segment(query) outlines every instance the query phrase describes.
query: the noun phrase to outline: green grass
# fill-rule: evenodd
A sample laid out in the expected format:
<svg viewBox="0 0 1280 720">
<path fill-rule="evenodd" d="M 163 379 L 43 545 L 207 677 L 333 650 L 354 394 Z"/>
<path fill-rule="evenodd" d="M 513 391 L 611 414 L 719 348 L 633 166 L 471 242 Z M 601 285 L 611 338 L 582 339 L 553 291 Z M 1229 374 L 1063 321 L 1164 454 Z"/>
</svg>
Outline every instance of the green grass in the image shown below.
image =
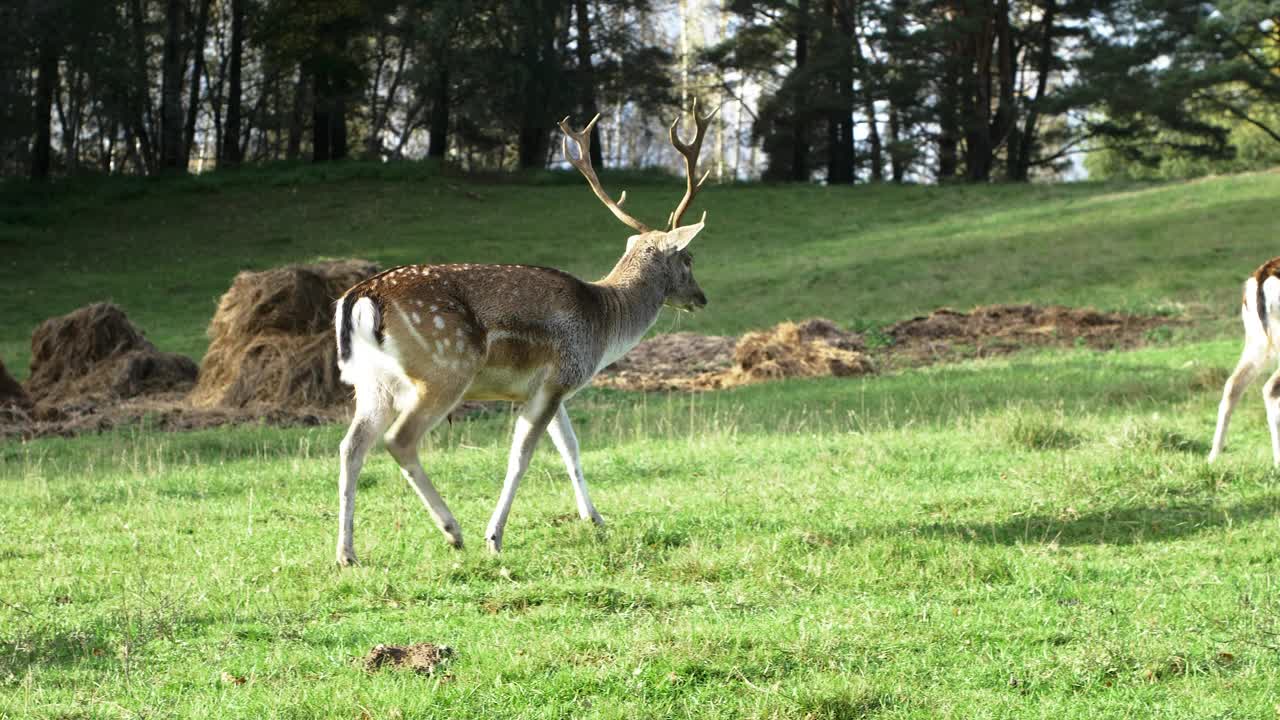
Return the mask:
<svg viewBox="0 0 1280 720">
<path fill-rule="evenodd" d="M 1238 349 L 1230 319 L 1242 275 L 1268 254 L 1270 203 L 1280 186 L 1275 174 L 1156 186 L 823 189 L 745 187 L 707 192 L 712 223 L 697 262 L 713 305 L 685 327 L 726 332 L 819 312 L 845 322 L 888 322 L 937 305 L 1029 300 L 1151 310 L 1179 303 L 1211 303 L 1204 332 L 1175 332 L 1136 352 L 1049 351 L 850 380 L 789 381 L 687 397 L 588 390 L 571 405 L 594 498 L 609 524 L 601 533 L 573 519 L 572 491 L 551 448 L 541 448 L 516 501 L 501 557 L 488 557 L 479 540 L 499 487 L 511 417 L 497 412 L 439 429 L 425 444 L 424 463 L 462 524 L 468 548 L 449 550 L 384 451 L 373 454 L 360 484 L 355 541 L 362 566 L 335 568 L 336 446 L 344 428 L 240 428 L 167 435 L 144 429 L 0 446 L 0 717 L 531 718 L 936 718 L 1274 717 L 1280 668 L 1280 475 L 1271 469 L 1263 412 L 1255 389 L 1238 411 L 1228 454 L 1212 469 L 1204 463 L 1218 392 Z M 529 185 L 465 185 L 487 202 L 452 193 L 459 180 L 354 168 L 326 180 L 301 171 L 160 186 L 88 188 L 82 196 L 26 197 L 1 237 L 17 248 L 6 288 L 72 307 L 102 293 L 119 300 L 163 348 L 198 352 L 211 304 L 235 267 L 356 253 L 387 262 L 455 257 L 553 263 L 590 276 L 604 270 L 618 243 L 583 244 L 582 236 L 622 237 L 576 188 L 546 176 Z M 368 676 L 353 661 L 376 643 L 448 643 L 457 656 L 433 679 L 393 670 Z M 7 354 L 50 306 L 2 306 Z M 637 178 L 636 207 L 656 208 L 670 188 Z M 43 263 L 63 255 L 87 273 L 62 285 Z"/>
<path fill-rule="evenodd" d="M 961 308 L 988 302 L 1047 302 L 1149 311 L 1182 303 L 1209 304 L 1229 318 L 1242 275 L 1275 253 L 1274 205 L 1280 194 L 1280 172 L 1185 183 L 846 188 L 745 186 L 706 189 L 698 203 L 709 212 L 708 228 L 695 242 L 696 272 L 711 301 L 708 312 L 679 322 L 680 329 L 733 334 L 787 319 L 823 315 L 850 326 L 881 325 L 949 304 Z M 204 329 L 235 272 L 325 257 L 361 256 L 387 264 L 448 261 L 513 262 L 554 265 L 590 279 L 605 275 L 620 254 L 628 233 L 571 174 L 538 176 L 526 184 L 467 181 L 414 165 L 358 166 L 221 174 L 179 181 L 84 182 L 40 192 L 22 184 L 0 189 L 0 283 L 10 294 L 0 306 L 0 358 L 25 377 L 31 331 L 40 320 L 96 300 L 115 300 L 164 349 L 199 357 L 207 346 Z M 680 196 L 680 186 L 628 174 L 607 184 L 629 188 L 629 209 L 656 224 Z M 676 320 L 663 319 L 658 330 L 676 328 Z"/>
</svg>

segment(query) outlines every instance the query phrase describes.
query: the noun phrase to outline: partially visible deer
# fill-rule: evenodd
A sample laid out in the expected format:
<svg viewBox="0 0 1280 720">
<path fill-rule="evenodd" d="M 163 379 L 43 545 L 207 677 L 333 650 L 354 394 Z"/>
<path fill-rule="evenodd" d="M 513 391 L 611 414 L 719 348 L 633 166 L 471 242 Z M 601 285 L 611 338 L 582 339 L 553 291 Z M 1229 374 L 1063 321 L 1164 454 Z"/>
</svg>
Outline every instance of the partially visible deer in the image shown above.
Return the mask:
<svg viewBox="0 0 1280 720">
<path fill-rule="evenodd" d="M 1211 464 L 1221 454 L 1233 410 L 1247 386 L 1267 364 L 1278 357 L 1277 332 L 1280 328 L 1280 256 L 1261 265 L 1245 282 L 1242 299 L 1241 314 L 1245 334 L 1243 351 L 1235 369 L 1226 382 L 1219 408 L 1217 423 L 1209 458 Z M 1271 438 L 1274 464 L 1280 467 L 1280 370 L 1273 372 L 1263 387 L 1263 397 Z"/>
<path fill-rule="evenodd" d="M 337 563 L 348 566 L 356 561 L 352 537 L 357 478 L 366 455 L 380 435 L 449 544 L 461 548 L 464 539 L 457 522 L 420 464 L 417 451 L 421 438 L 463 400 L 509 400 L 524 404 L 516 421 L 504 485 L 484 536 L 490 551 L 499 553 L 510 508 L 540 435 L 548 431 L 567 468 L 581 519 L 604 524 L 587 494 L 576 437 L 563 404 L 605 367 L 630 350 L 654 323 L 663 305 L 689 311 L 703 308 L 708 301 L 693 276 L 689 244 L 703 228 L 705 219 L 687 227 L 679 223 L 708 175 L 696 178 L 697 159 L 711 116 L 699 116 L 694 103 L 695 138 L 683 143 L 673 122 L 668 135 L 687 166 L 687 187 L 665 230 L 654 230 L 623 210 L 625 191 L 615 202 L 603 188 L 590 162 L 590 134 L 598 115 L 580 132 L 571 131 L 566 117 L 561 123 L 565 159 L 582 173 L 595 195 L 618 219 L 635 230 L 620 260 L 602 280 L 590 284 L 556 269 L 519 265 L 420 265 L 395 268 L 355 285 L 338 300 L 335 321 L 341 378 L 355 389 L 356 408 L 350 428 L 341 444 L 341 458 Z"/>
</svg>

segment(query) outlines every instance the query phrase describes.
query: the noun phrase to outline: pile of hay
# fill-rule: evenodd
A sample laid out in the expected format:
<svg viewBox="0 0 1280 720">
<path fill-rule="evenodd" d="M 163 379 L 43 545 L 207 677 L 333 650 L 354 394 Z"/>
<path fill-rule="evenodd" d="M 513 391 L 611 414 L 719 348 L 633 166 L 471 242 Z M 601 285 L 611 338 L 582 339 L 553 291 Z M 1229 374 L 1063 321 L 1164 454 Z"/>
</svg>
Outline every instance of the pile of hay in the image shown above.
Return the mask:
<svg viewBox="0 0 1280 720">
<path fill-rule="evenodd" d="M 22 387 L 7 371 L 2 361 L 0 361 L 0 438 L 10 435 L 20 435 L 29 428 L 31 419 L 30 414 L 33 405 L 30 398 Z"/>
<path fill-rule="evenodd" d="M 867 374 L 875 371 L 860 335 L 845 331 L 829 320 L 814 318 L 800 323 L 784 322 L 768 330 L 749 333 L 738 339 L 682 333 L 657 337 L 642 343 L 620 361 L 596 378 L 595 385 L 628 390 L 655 391 L 674 390 L 691 391 L 717 389 L 792 377 L 847 376 Z"/>
<path fill-rule="evenodd" d="M 130 321 L 120 308 L 110 303 L 95 303 L 62 316 L 48 319 L 38 327 L 32 337 L 31 375 L 24 389 L 36 405 L 57 407 L 71 403 L 96 403 L 117 401 L 153 394 L 185 392 L 192 386 L 197 374 L 197 364 L 186 356 L 158 351 Z"/>
<path fill-rule="evenodd" d="M 874 366 L 864 352 L 865 346 L 860 336 L 842 330 L 829 320 L 817 318 L 798 323 L 784 322 L 768 330 L 748 333 L 739 340 L 735 349 L 732 367 L 717 378 L 714 387 L 726 387 L 796 377 L 844 377 L 874 373 Z"/>
<path fill-rule="evenodd" d="M 0 360 L 0 408 L 16 408 L 27 411 L 32 405 L 31 399 L 22 386 L 8 372 L 4 364 Z"/>
<path fill-rule="evenodd" d="M 284 267 L 258 272 L 238 273 L 230 289 L 223 295 L 208 330 L 211 342 L 190 400 L 197 406 L 242 408 L 256 406 L 271 406 L 277 408 L 327 408 L 348 402 L 352 392 L 339 381 L 332 321 L 335 300 L 350 287 L 380 270 L 373 262 L 353 259 Z"/>
</svg>

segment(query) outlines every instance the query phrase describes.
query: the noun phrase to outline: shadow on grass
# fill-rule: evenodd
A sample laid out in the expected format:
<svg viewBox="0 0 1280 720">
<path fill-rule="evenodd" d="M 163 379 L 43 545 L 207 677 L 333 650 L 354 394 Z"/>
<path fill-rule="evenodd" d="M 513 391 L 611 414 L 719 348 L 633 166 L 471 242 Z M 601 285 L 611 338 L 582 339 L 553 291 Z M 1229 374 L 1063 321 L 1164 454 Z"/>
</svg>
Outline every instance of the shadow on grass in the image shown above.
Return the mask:
<svg viewBox="0 0 1280 720">
<path fill-rule="evenodd" d="M 931 538 L 1003 545 L 1035 544 L 1080 545 L 1128 545 L 1175 540 L 1226 527 L 1280 516 L 1280 496 L 1268 495 L 1228 505 L 1206 501 L 1103 509 L 1087 513 L 1033 514 L 1017 514 L 1000 521 L 940 523 L 905 527 L 897 531 Z"/>
</svg>

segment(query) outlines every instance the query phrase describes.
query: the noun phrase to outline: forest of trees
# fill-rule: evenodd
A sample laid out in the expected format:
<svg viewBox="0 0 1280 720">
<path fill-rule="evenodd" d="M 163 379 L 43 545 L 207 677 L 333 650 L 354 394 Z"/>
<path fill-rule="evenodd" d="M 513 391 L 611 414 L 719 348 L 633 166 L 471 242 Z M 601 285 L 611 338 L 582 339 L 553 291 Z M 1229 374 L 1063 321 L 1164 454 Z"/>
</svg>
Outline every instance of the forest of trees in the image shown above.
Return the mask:
<svg viewBox="0 0 1280 720">
<path fill-rule="evenodd" d="M 714 178 L 807 182 L 1010 181 L 1055 177 L 1078 156 L 1093 175 L 1169 176 L 1280 163 L 1280 0 L 745 0 L 0 0 L 0 24 L 8 31 L 0 47 L 0 176 L 37 178 L 88 173 L 160 174 L 193 172 L 280 160 L 435 159 L 469 170 L 505 171 L 557 165 L 556 122 L 569 113 L 579 127 L 598 111 L 604 114 L 591 149 L 597 167 L 676 166 L 664 127 L 694 97 L 722 109 L 708 138 Z"/>
</svg>

